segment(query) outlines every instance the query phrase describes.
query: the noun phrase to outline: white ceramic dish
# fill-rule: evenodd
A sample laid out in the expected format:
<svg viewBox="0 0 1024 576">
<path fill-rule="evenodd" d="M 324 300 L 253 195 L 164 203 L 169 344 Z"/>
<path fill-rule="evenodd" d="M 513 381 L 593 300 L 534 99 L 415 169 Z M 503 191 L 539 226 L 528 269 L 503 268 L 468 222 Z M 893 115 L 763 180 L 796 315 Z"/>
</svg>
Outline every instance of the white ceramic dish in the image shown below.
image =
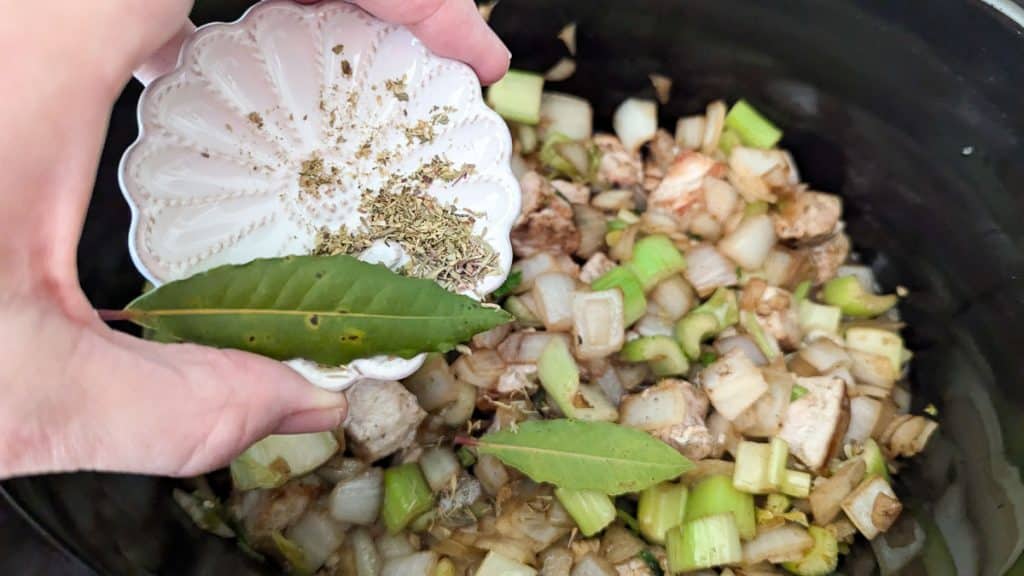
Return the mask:
<svg viewBox="0 0 1024 576">
<path fill-rule="evenodd" d="M 384 24 L 346 2 L 324 2 L 306 7 L 287 0 L 268 0 L 255 5 L 235 23 L 204 25 L 184 41 L 176 69 L 148 84 L 138 105 L 139 137 L 122 158 L 119 182 L 133 214 L 129 243 L 133 261 L 143 275 L 157 285 L 227 263 L 243 263 L 255 258 L 310 253 L 319 228 L 357 227 L 360 193 L 378 188 L 389 173 L 412 173 L 438 155 L 455 165 L 473 164 L 473 174 L 450 183 L 435 180 L 426 191 L 440 201 L 479 213 L 478 230 L 497 253 L 500 273 L 484 278 L 466 294 L 480 299 L 502 283 L 513 261 L 508 234 L 519 211 L 520 191 L 509 167 L 511 140 L 505 123 L 483 101 L 478 81 L 469 66 L 433 55 L 404 28 Z M 418 369 L 423 356 L 412 359 L 385 357 L 358 360 L 344 367 L 326 368 L 298 358 L 288 363 L 318 386 L 339 391 L 359 379 L 400 379 Z M 303 163 L 316 156 L 340 170 L 342 186 L 322 195 L 303 192 L 298 182 Z M 408 134 L 428 122 L 434 134 L 427 142 Z M 378 162 L 382 155 L 392 158 L 386 166 Z M 448 122 L 438 123 L 442 111 Z"/>
</svg>

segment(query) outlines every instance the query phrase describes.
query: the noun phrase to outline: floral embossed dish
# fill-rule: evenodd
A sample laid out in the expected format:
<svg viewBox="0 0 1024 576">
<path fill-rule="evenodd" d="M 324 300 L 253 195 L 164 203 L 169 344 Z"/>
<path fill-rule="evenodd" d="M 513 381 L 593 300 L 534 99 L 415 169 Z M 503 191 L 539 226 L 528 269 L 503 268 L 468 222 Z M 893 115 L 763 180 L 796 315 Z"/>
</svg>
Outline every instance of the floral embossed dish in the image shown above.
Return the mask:
<svg viewBox="0 0 1024 576">
<path fill-rule="evenodd" d="M 121 159 L 121 188 L 132 208 L 130 251 L 139 271 L 157 286 L 224 264 L 237 264 L 264 257 L 342 251 L 433 279 L 457 291 L 480 299 L 501 284 L 513 260 L 508 234 L 520 208 L 519 187 L 509 168 L 511 141 L 505 122 L 484 104 L 477 79 L 469 66 L 431 54 L 408 30 L 380 22 L 351 4 L 329 1 L 306 7 L 287 0 L 269 0 L 255 5 L 238 22 L 203 26 L 184 41 L 176 70 L 150 83 L 139 103 L 140 136 Z M 411 374 L 422 362 L 422 356 L 411 359 L 380 357 L 359 360 L 343 367 L 323 367 L 299 358 L 288 363 L 318 386 L 340 391 L 358 379 L 397 379 Z M 438 236 L 420 215 L 425 209 L 465 224 L 474 243 L 427 265 L 415 266 L 419 234 Z M 380 211 L 394 205 L 415 210 L 397 210 L 394 220 Z M 442 235 L 431 246 L 446 246 L 454 241 Z M 398 217 L 417 219 L 407 226 Z"/>
</svg>

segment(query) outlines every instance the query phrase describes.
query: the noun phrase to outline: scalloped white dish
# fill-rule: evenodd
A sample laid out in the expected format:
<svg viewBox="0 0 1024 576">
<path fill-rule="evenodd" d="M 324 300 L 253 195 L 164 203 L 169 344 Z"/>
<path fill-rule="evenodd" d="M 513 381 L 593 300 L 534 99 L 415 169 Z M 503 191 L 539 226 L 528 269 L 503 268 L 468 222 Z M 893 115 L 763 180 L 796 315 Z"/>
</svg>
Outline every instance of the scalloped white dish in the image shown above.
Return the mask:
<svg viewBox="0 0 1024 576">
<path fill-rule="evenodd" d="M 479 82 L 469 66 L 433 55 L 406 29 L 380 22 L 358 8 L 339 1 L 300 6 L 288 0 L 268 0 L 254 6 L 235 23 L 202 26 L 184 42 L 176 69 L 151 83 L 141 97 L 138 112 L 140 136 L 122 158 L 119 183 L 133 211 L 129 242 L 134 265 L 154 284 L 180 279 L 219 265 L 244 263 L 256 258 L 311 253 L 319 229 L 359 228 L 361 192 L 379 189 L 389 175 L 412 174 L 437 156 L 455 165 L 473 165 L 472 173 L 450 182 L 435 180 L 423 191 L 442 203 L 479 214 L 475 229 L 496 252 L 498 270 L 462 293 L 479 299 L 503 283 L 513 260 L 508 235 L 521 207 L 519 186 L 509 167 L 511 139 L 505 122 L 483 102 Z M 422 356 L 411 359 L 380 357 L 358 360 L 344 367 L 326 368 L 298 358 L 289 364 L 317 386 L 340 391 L 360 379 L 400 379 L 414 372 L 422 363 Z M 305 163 L 316 157 L 337 170 L 338 179 L 320 193 L 299 184 Z M 368 251 L 360 258 L 380 261 L 381 253 Z M 415 137 L 429 123 L 430 139 Z"/>
</svg>

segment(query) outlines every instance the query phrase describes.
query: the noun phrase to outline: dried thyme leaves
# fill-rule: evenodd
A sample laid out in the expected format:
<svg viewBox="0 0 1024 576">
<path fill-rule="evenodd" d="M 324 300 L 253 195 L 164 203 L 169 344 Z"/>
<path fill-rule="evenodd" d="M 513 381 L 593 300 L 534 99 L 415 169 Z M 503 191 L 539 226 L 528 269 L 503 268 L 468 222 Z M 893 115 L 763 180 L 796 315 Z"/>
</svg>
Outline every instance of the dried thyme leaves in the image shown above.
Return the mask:
<svg viewBox="0 0 1024 576">
<path fill-rule="evenodd" d="M 367 191 L 362 194 L 360 210 L 363 214 L 360 231 L 353 232 L 344 227 L 336 231 L 320 229 L 314 254 L 359 254 L 380 239 L 399 244 L 410 259 L 403 273 L 416 277 L 432 279 L 447 289 L 459 291 L 471 288 L 483 278 L 497 271 L 497 255 L 482 236 L 472 232 L 478 216 L 458 209 L 453 205 L 444 205 L 420 191 L 435 180 L 453 182 L 472 173 L 475 168 L 471 165 L 454 166 L 444 158 L 435 157 L 411 175 L 393 178 L 379 191 Z"/>
<path fill-rule="evenodd" d="M 301 194 L 314 198 L 320 197 L 322 187 L 332 187 L 338 185 L 339 171 L 337 167 L 333 166 L 329 168 L 325 165 L 323 158 L 319 154 L 315 154 L 307 160 L 302 162 L 299 173 L 299 186 Z"/>
</svg>

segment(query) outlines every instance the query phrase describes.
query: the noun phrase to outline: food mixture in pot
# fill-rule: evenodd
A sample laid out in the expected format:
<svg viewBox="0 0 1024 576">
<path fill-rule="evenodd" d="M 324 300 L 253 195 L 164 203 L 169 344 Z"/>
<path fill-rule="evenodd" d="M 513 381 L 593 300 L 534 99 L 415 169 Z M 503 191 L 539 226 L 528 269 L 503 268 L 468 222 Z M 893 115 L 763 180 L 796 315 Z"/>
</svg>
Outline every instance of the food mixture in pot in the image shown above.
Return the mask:
<svg viewBox="0 0 1024 576">
<path fill-rule="evenodd" d="M 492 299 L 516 317 L 515 322 L 478 335 L 456 354 L 432 357 L 405 382 L 367 381 L 348 391 L 350 415 L 342 431 L 267 438 L 232 463 L 231 486 L 216 477 L 194 479 L 174 497 L 199 526 L 292 573 L 385 576 L 652 576 L 671 573 L 824 575 L 835 571 L 856 541 L 882 539 L 904 511 L 893 481 L 906 461 L 922 451 L 938 424 L 927 416 L 910 413 L 910 391 L 906 376 L 911 355 L 899 334 L 898 294 L 881 294 L 870 269 L 859 264 L 844 228 L 842 199 L 802 182 L 792 155 L 777 146 L 783 133 L 748 103 L 711 102 L 703 113 L 678 119 L 673 132 L 658 127 L 656 101 L 628 99 L 614 112 L 613 133 L 592 133 L 592 109 L 585 99 L 543 91 L 541 77 L 515 71 L 489 91 L 489 103 L 509 122 L 515 143 L 512 164 L 523 190 L 522 212 L 511 236 L 516 258 L 512 274 Z M 571 434 L 572 443 L 600 453 L 611 442 L 634 442 L 638 431 L 670 450 L 682 473 L 633 491 L 573 489 L 586 462 L 582 451 L 544 460 L 544 435 Z M 626 478 L 633 466 L 656 466 L 626 445 L 622 457 L 607 465 Z M 530 466 L 493 447 L 499 437 L 537 458 Z M 532 481 L 545 466 L 547 482 Z"/>
</svg>

